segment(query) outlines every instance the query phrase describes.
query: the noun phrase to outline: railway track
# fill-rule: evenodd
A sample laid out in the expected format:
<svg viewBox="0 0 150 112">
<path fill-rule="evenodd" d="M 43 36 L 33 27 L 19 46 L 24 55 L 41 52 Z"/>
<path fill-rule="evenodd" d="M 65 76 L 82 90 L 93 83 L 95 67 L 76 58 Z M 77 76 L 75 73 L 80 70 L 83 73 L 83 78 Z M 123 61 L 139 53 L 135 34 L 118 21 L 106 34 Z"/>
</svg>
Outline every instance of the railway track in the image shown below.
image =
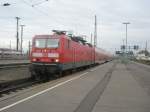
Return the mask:
<svg viewBox="0 0 150 112">
<path fill-rule="evenodd" d="M 16 91 L 20 89 L 32 86 L 32 85 L 40 83 L 45 82 L 45 80 L 40 80 L 36 81 L 30 78 L 25 78 L 27 79 L 23 79 L 9 82 L 0 83 L 0 97 L 3 97 L 4 94 L 7 94 L 11 92 Z M 71 75 L 67 73 L 69 72 L 65 72 L 64 74 L 63 72 L 63 76 L 69 75 Z M 53 80 L 57 78 L 52 77 L 48 80 Z M 75 72 L 84 70 L 86 69 L 81 69 L 79 70 L 73 72 Z M 103 62 L 102 64 L 104 64 Z"/>
<path fill-rule="evenodd" d="M 0 97 L 3 97 L 4 94 L 7 94 L 11 92 L 16 91 L 20 89 L 32 86 L 36 84 L 42 83 L 46 81 L 44 80 L 40 80 L 36 81 L 30 78 L 26 78 L 28 79 L 23 79 L 15 81 L 8 82 L 0 83 Z M 66 76 L 67 75 L 71 75 L 67 73 L 69 72 L 65 73 L 64 73 L 62 77 Z M 50 80 L 54 80 L 57 78 L 52 77 L 48 80 L 52 81 Z M 82 71 L 81 69 L 80 71 Z"/>
<path fill-rule="evenodd" d="M 42 80 L 40 81 L 35 81 L 30 78 L 26 79 L 24 79 L 10 82 L 8 82 L 1 84 L 0 91 L 0 97 L 4 96 L 3 95 L 3 94 L 7 94 L 11 92 L 16 91 L 23 88 L 32 86 L 32 85 L 42 82 Z"/>
<path fill-rule="evenodd" d="M 39 83 L 42 83 L 48 80 L 40 80 L 36 81 L 31 78 L 27 78 L 25 79 L 21 79 L 8 82 L 4 82 L 0 83 L 0 97 L 3 97 L 4 94 L 8 94 L 8 93 L 16 91 L 20 89 L 32 86 Z M 57 78 L 55 77 L 51 77 L 49 80 L 49 81 L 54 80 Z M 67 75 L 71 75 L 67 73 L 69 72 L 65 73 L 64 73 L 62 77 L 66 76 Z"/>
</svg>

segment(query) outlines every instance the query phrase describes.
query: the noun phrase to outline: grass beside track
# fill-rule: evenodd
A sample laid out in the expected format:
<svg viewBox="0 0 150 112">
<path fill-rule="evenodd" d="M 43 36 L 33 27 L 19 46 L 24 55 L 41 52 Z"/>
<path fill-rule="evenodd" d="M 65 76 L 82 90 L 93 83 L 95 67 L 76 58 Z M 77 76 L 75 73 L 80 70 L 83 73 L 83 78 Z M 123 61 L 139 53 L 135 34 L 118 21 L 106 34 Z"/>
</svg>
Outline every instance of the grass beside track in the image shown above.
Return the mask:
<svg viewBox="0 0 150 112">
<path fill-rule="evenodd" d="M 150 65 L 150 61 L 142 60 L 133 60 L 136 62 L 148 65 Z"/>
</svg>

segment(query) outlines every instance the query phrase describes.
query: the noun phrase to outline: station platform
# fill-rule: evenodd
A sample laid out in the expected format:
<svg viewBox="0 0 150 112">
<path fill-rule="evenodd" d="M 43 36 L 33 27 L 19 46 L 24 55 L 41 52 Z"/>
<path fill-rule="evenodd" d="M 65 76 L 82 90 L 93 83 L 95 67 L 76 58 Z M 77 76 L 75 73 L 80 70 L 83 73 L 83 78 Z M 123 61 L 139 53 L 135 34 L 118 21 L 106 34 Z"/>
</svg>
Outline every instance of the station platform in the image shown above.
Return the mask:
<svg viewBox="0 0 150 112">
<path fill-rule="evenodd" d="M 18 63 L 16 64 L 23 63 L 30 63 L 30 60 L 23 60 L 20 59 L 16 60 L 0 60 L 0 65 L 6 65 L 11 64 L 15 64 Z"/>
<path fill-rule="evenodd" d="M 13 81 L 22 79 L 27 78 L 29 78 L 31 76 L 27 66 L 25 67 L 14 67 L 13 69 L 13 66 L 20 65 L 20 64 L 25 65 L 23 64 L 28 64 L 31 62 L 28 60 L 21 60 L 17 59 L 19 60 L 0 60 L 0 84 L 3 83 Z M 6 68 L 9 66 L 11 68 Z"/>
<path fill-rule="evenodd" d="M 139 84 L 134 78 L 130 72 L 126 69 L 125 65 L 121 64 L 117 64 L 116 68 L 112 74 L 112 77 L 108 85 L 103 94 L 99 100 L 96 104 L 92 112 L 149 112 L 150 110 L 150 97 L 144 89 Z"/>
<path fill-rule="evenodd" d="M 15 94 L 7 98 L 7 100 L 4 99 L 6 98 L 0 99 L 0 112 L 150 112 L 150 96 L 138 80 L 136 80 L 134 74 L 130 71 L 135 69 L 128 69 L 128 65 L 130 68 L 135 64 L 123 64 L 119 61 L 113 61 L 81 72 L 52 81 L 27 89 L 23 90 L 18 93 L 13 93 Z M 150 73 L 147 71 L 143 72 L 149 74 Z M 141 68 L 136 68 L 137 70 Z"/>
</svg>

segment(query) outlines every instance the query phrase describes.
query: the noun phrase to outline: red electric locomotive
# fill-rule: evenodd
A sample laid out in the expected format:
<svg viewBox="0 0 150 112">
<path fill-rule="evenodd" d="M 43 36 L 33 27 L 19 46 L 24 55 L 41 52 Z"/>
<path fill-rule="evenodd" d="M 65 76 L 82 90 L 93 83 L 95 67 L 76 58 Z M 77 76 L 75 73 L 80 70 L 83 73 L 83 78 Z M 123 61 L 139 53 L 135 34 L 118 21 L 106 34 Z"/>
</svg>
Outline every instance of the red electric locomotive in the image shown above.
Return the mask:
<svg viewBox="0 0 150 112">
<path fill-rule="evenodd" d="M 38 35 L 34 36 L 32 45 L 31 60 L 31 69 L 32 77 L 40 79 L 48 79 L 50 76 L 58 74 L 56 75 L 61 75 L 62 71 L 74 69 L 91 65 L 104 61 L 108 61 L 109 58 L 110 60 L 110 56 L 102 50 L 100 49 L 94 48 L 91 44 L 87 43 L 86 42 L 83 38 L 78 36 L 66 35 L 66 32 L 64 31 L 60 31 L 54 30 L 54 34 L 52 35 Z"/>
</svg>

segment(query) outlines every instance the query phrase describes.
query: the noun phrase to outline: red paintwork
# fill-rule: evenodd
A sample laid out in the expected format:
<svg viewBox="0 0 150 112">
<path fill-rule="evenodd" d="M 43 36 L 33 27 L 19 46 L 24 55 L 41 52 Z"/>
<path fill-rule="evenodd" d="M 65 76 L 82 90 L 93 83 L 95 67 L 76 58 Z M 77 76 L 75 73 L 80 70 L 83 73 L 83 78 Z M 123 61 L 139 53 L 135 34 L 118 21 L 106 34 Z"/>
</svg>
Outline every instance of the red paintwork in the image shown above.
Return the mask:
<svg viewBox="0 0 150 112">
<path fill-rule="evenodd" d="M 105 50 L 95 48 L 95 50 L 94 49 L 94 47 L 90 47 L 87 45 L 83 45 L 70 39 L 70 38 L 65 35 L 59 35 L 53 34 L 55 35 L 36 35 L 33 39 L 32 49 L 31 54 L 31 62 L 43 62 L 48 63 L 55 62 L 56 59 L 59 59 L 59 63 L 67 63 L 78 62 L 82 62 L 89 61 L 94 62 L 94 59 L 97 63 L 101 61 L 105 61 L 109 59 L 110 59 L 111 55 L 110 55 L 104 51 Z M 60 40 L 59 44 L 59 48 L 35 48 L 34 45 L 34 40 L 37 38 L 58 38 Z M 48 57 L 48 53 L 58 53 L 59 55 L 59 57 L 57 58 L 50 58 Z M 41 53 L 44 55 L 41 57 L 32 57 L 33 52 L 34 53 Z M 94 55 L 94 51 L 95 51 L 95 57 Z M 69 46 L 68 44 L 69 41 Z"/>
</svg>

